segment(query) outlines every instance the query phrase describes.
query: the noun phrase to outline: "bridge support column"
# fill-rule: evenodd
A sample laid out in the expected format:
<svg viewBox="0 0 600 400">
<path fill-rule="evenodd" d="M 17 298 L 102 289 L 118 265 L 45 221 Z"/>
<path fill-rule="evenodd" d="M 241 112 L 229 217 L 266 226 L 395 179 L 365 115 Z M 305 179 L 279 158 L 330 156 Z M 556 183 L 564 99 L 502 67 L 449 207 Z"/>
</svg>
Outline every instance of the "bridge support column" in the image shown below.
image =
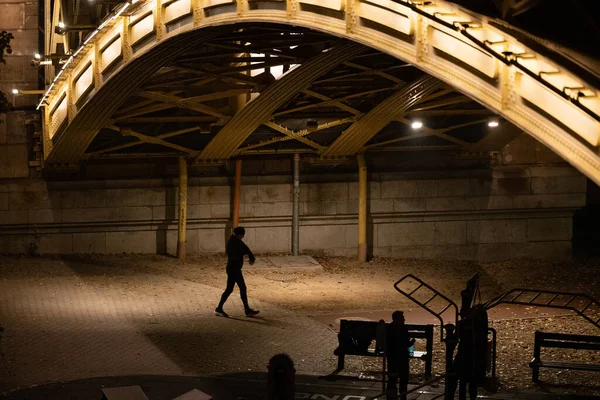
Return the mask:
<svg viewBox="0 0 600 400">
<path fill-rule="evenodd" d="M 233 216 L 233 220 L 232 222 L 233 228 L 239 226 L 239 214 L 240 202 L 241 182 L 242 160 L 236 160 L 235 178 L 234 187 L 234 193 Z"/>
<path fill-rule="evenodd" d="M 362 262 L 367 262 L 367 168 L 364 156 L 364 154 L 360 154 L 357 156 L 359 168 L 359 192 L 358 197 L 359 201 L 358 208 L 358 260 Z"/>
<path fill-rule="evenodd" d="M 293 208 L 292 231 L 292 249 L 293 255 L 297 256 L 299 251 L 299 199 L 300 195 L 299 178 L 299 168 L 300 154 L 294 154 L 293 173 Z"/>
<path fill-rule="evenodd" d="M 186 251 L 186 233 L 187 211 L 187 185 L 188 181 L 187 162 L 186 157 L 179 157 L 179 203 L 178 226 L 177 258 L 182 261 L 185 261 Z"/>
</svg>

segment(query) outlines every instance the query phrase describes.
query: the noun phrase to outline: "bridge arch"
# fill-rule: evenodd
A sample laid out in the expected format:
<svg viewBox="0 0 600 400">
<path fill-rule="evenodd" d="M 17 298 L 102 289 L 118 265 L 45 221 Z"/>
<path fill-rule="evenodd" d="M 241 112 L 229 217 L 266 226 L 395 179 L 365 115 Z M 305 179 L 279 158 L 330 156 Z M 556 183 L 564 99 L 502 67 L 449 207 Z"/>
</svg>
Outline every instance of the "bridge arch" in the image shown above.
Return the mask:
<svg viewBox="0 0 600 400">
<path fill-rule="evenodd" d="M 124 5 L 91 35 L 58 75 L 40 103 L 44 108 L 44 152 L 47 165 L 57 167 L 77 164 L 98 131 L 109 122 L 110 115 L 141 82 L 182 52 L 211 38 L 214 27 L 244 23 L 272 23 L 299 26 L 320 31 L 374 48 L 415 66 L 496 112 L 550 148 L 595 182 L 600 184 L 600 157 L 597 152 L 600 141 L 600 99 L 597 88 L 580 74 L 570 71 L 552 57 L 553 51 L 542 42 L 536 43 L 548 52 L 534 51 L 499 24 L 443 0 L 419 3 L 407 0 L 295 0 L 277 1 L 245 0 L 134 0 Z M 216 148 L 198 158 L 223 159 L 233 155 L 230 149 Z"/>
</svg>

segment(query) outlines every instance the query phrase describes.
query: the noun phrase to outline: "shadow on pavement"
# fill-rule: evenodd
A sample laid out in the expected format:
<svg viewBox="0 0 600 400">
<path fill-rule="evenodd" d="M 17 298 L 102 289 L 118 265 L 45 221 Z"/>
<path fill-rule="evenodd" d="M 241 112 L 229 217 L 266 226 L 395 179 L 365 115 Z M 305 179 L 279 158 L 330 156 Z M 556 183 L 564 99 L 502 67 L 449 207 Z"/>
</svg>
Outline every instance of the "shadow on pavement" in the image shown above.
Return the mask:
<svg viewBox="0 0 600 400">
<path fill-rule="evenodd" d="M 196 377 L 182 376 L 140 376 L 102 377 L 62 382 L 57 382 L 14 391 L 0 396 L 1 400 L 52 400 L 59 399 L 78 400 L 101 399 L 103 388 L 126 386 L 140 386 L 150 400 L 170 400 L 193 389 L 198 389 L 212 396 L 217 400 L 236 400 L 243 398 L 250 400 L 261 400 L 267 398 L 267 374 L 262 372 L 249 372 L 228 374 L 217 376 Z M 363 382 L 350 382 L 334 383 L 319 381 L 316 376 L 302 375 L 296 375 L 296 397 L 309 399 L 314 397 L 324 399 L 318 394 L 332 398 L 354 400 L 366 400 L 368 395 L 378 395 L 378 388 Z"/>
</svg>

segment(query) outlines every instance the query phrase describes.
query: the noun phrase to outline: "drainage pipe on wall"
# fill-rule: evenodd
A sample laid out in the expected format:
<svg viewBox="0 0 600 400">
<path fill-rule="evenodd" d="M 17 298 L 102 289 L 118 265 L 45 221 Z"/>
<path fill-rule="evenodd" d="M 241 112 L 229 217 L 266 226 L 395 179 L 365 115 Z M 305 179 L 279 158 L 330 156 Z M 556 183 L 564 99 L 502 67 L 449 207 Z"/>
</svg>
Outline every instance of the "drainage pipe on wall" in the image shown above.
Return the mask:
<svg viewBox="0 0 600 400">
<path fill-rule="evenodd" d="M 358 221 L 358 260 L 362 262 L 367 262 L 367 166 L 365 161 L 364 154 L 359 154 L 357 157 L 359 169 L 359 193 L 358 197 L 359 199 L 358 212 L 359 216 Z"/>
<path fill-rule="evenodd" d="M 185 157 L 179 157 L 179 202 L 178 225 L 177 259 L 184 261 L 185 260 L 186 252 L 186 233 L 187 211 L 187 185 L 188 181 L 187 164 Z"/>
<path fill-rule="evenodd" d="M 241 182 L 242 160 L 236 160 L 235 179 L 234 195 L 233 214 L 233 228 L 239 226 L 239 214 L 240 202 Z"/>
<path fill-rule="evenodd" d="M 293 201 L 292 236 L 292 249 L 293 255 L 297 256 L 299 251 L 299 199 L 300 195 L 299 176 L 299 170 L 300 154 L 294 154 L 293 173 Z"/>
</svg>

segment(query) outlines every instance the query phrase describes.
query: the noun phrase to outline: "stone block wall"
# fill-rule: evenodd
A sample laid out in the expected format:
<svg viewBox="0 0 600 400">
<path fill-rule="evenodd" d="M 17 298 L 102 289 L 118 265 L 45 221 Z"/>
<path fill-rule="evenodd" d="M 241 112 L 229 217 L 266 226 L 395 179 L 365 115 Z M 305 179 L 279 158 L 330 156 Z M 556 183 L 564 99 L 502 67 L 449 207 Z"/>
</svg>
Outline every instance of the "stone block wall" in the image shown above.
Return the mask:
<svg viewBox="0 0 600 400">
<path fill-rule="evenodd" d="M 31 66 L 31 62 L 35 53 L 39 52 L 39 30 L 38 23 L 39 1 L 0 0 L 0 30 L 5 30 L 13 34 L 14 38 L 11 42 L 12 54 L 4 54 L 5 64 L 0 64 L 0 91 L 3 91 L 12 107 L 32 107 L 39 101 L 39 96 L 33 95 L 12 95 L 12 89 L 27 90 L 38 89 L 38 67 Z M 6 114 L 0 114 L 0 178 L 27 178 L 29 174 L 29 150 L 31 146 L 28 142 L 25 123 L 26 113 L 22 111 L 12 111 Z"/>
<path fill-rule="evenodd" d="M 0 29 L 5 30 L 13 34 L 14 38 L 11 42 L 12 54 L 5 54 L 6 64 L 0 65 L 0 90 L 5 93 L 10 103 L 17 107 L 33 105 L 39 100 L 37 96 L 26 95 L 22 96 L 12 96 L 12 89 L 27 90 L 38 89 L 38 68 L 30 65 L 35 53 L 39 52 L 39 28 L 38 24 L 39 4 L 38 0 L 0 0 Z"/>
<path fill-rule="evenodd" d="M 369 176 L 369 247 L 372 255 L 389 257 L 462 259 L 492 261 L 514 258 L 569 258 L 571 253 L 572 221 L 573 212 L 585 205 L 586 179 L 568 165 L 549 166 L 514 166 L 483 170 L 374 174 Z M 177 215 L 178 193 L 176 180 L 145 180 L 54 182 L 38 180 L 9 181 L 0 182 L 0 253 L 19 253 L 34 251 L 40 253 L 175 253 L 177 238 Z M 357 237 L 358 186 L 354 175 L 336 177 L 337 182 L 315 183 L 306 175 L 301 186 L 301 204 L 300 249 L 309 254 L 356 255 Z M 241 224 L 247 228 L 246 241 L 255 252 L 289 252 L 291 247 L 292 187 L 287 176 L 243 177 L 240 210 Z M 188 219 L 187 248 L 189 252 L 222 252 L 231 227 L 232 188 L 224 178 L 190 178 L 188 192 Z"/>
</svg>

